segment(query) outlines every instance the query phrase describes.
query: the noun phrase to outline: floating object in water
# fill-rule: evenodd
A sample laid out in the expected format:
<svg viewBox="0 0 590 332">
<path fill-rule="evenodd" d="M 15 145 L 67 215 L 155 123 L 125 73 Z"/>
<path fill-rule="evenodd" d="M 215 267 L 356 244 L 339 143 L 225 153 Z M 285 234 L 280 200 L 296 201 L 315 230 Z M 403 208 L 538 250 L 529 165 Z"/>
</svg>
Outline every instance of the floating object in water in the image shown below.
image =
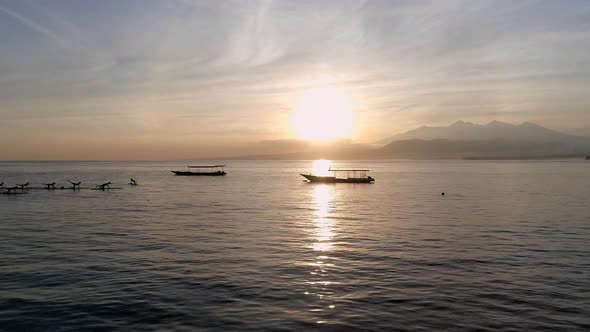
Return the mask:
<svg viewBox="0 0 590 332">
<path fill-rule="evenodd" d="M 129 185 L 137 185 L 136 179 L 135 181 L 133 178 L 130 179 L 131 183 L 130 181 Z"/>
<path fill-rule="evenodd" d="M 32 191 L 41 190 L 53 190 L 57 189 L 64 190 L 91 190 L 107 190 L 124 189 L 119 187 L 111 187 L 112 182 L 110 181 L 94 187 L 80 187 L 81 182 L 74 182 L 67 180 L 73 187 L 56 186 L 56 182 L 47 183 L 43 183 L 42 186 L 36 187 L 31 187 L 29 182 L 22 184 L 18 184 L 12 187 L 5 187 L 4 182 L 0 183 L 2 191 L 0 191 L 0 194 L 9 195 L 26 194 Z"/>
<path fill-rule="evenodd" d="M 371 170 L 363 169 L 331 169 L 331 165 L 328 171 L 332 173 L 332 175 L 324 176 L 320 176 L 309 174 L 304 174 L 300 173 L 300 175 L 306 178 L 309 182 L 330 183 L 372 183 L 376 180 L 369 175 L 365 174 Z M 348 174 L 346 178 L 336 176 L 344 173 Z"/>
<path fill-rule="evenodd" d="M 0 184 L 0 188 L 3 188 L 4 186 L 4 182 L 1 182 Z"/>
<path fill-rule="evenodd" d="M 181 176 L 223 176 L 227 174 L 224 170 L 225 165 L 207 165 L 205 166 L 187 166 L 188 170 L 186 171 L 171 171 L 173 174 Z"/>
<path fill-rule="evenodd" d="M 441 196 L 444 196 L 446 194 L 443 192 L 442 191 Z"/>
<path fill-rule="evenodd" d="M 69 180 L 66 181 L 73 185 L 72 189 L 76 189 L 76 188 L 80 189 L 80 187 L 81 181 L 77 182 L 73 182 Z M 63 187 L 62 188 L 63 190 Z"/>
<path fill-rule="evenodd" d="M 26 194 L 25 192 L 17 192 L 18 186 L 13 186 L 15 187 L 9 187 L 5 189 L 8 189 L 4 192 L 2 192 L 2 194 L 9 195 Z"/>
<path fill-rule="evenodd" d="M 100 191 L 115 190 L 120 190 L 125 188 L 117 187 L 106 187 L 103 189 L 99 186 L 97 186 L 93 188 L 81 188 L 84 189 Z"/>
<path fill-rule="evenodd" d="M 110 186 L 111 182 L 107 182 L 97 186 L 98 189 L 101 190 L 110 189 Z"/>
</svg>

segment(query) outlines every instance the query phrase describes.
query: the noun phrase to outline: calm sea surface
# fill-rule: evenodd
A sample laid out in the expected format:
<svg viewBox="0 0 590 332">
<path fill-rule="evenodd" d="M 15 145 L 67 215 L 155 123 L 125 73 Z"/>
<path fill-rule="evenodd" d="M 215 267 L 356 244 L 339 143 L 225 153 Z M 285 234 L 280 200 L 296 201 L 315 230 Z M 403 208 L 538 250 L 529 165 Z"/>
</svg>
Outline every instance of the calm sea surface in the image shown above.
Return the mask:
<svg viewBox="0 0 590 332">
<path fill-rule="evenodd" d="M 117 188 L 109 191 L 32 190 L 26 195 L 0 196 L 0 329 L 9 331 L 110 330 L 256 330 L 499 331 L 590 331 L 590 161 L 494 161 L 400 161 L 334 162 L 337 167 L 369 167 L 377 181 L 373 184 L 309 184 L 297 172 L 309 170 L 312 162 L 231 161 L 225 177 L 175 177 L 168 171 L 183 167 L 182 163 L 142 162 L 92 162 L 0 163 L 0 181 L 10 185 L 28 181 L 37 187 L 44 182 L 83 181 L 82 187 L 112 181 Z M 140 183 L 137 187 L 127 185 L 131 176 Z"/>
</svg>

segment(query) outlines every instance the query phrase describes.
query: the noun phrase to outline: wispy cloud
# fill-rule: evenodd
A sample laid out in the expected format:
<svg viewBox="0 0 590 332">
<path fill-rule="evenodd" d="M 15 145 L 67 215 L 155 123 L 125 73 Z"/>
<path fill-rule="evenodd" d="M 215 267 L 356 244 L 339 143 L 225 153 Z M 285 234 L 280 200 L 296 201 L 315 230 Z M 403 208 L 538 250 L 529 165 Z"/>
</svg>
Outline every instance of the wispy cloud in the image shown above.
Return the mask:
<svg viewBox="0 0 590 332">
<path fill-rule="evenodd" d="M 349 93 L 359 115 L 353 138 L 357 141 L 373 141 L 416 126 L 444 124 L 460 119 L 483 122 L 495 119 L 509 121 L 536 121 L 557 129 L 581 132 L 590 122 L 586 88 L 590 83 L 590 58 L 586 45 L 590 44 L 590 4 L 586 1 L 437 1 L 233 1 L 111 1 L 94 2 L 65 0 L 40 4 L 4 1 L 0 6 L 0 34 L 0 111 L 5 135 L 33 136 L 23 128 L 35 128 L 51 137 L 54 123 L 75 123 L 76 137 L 109 134 L 120 139 L 142 137 L 169 142 L 171 128 L 175 128 L 177 140 L 205 142 L 292 139 L 288 117 L 297 95 L 320 79 Z"/>
<path fill-rule="evenodd" d="M 47 37 L 53 41 L 61 45 L 65 45 L 67 40 L 62 39 L 59 35 L 55 33 L 43 26 L 34 21 L 7 8 L 0 6 L 0 11 L 16 20 L 31 29 Z"/>
</svg>

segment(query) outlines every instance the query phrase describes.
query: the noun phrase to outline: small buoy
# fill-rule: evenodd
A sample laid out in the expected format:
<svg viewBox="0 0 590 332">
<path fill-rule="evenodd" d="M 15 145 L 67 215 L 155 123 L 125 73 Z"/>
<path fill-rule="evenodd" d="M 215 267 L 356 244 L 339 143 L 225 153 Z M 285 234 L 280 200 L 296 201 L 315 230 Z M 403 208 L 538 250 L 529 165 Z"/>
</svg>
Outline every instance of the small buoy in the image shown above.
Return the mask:
<svg viewBox="0 0 590 332">
<path fill-rule="evenodd" d="M 443 192 L 440 194 L 443 196 L 446 194 Z"/>
</svg>

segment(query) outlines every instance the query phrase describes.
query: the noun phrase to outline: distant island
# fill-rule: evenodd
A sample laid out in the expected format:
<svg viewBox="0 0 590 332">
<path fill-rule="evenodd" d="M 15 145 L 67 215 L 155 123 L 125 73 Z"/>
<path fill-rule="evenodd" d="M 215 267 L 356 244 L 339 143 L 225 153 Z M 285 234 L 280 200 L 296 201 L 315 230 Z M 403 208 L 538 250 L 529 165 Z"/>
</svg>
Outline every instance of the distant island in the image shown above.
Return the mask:
<svg viewBox="0 0 590 332">
<path fill-rule="evenodd" d="M 469 122 L 458 121 L 448 126 L 438 127 L 424 126 L 380 140 L 371 145 L 363 145 L 348 143 L 342 143 L 319 147 L 300 147 L 300 151 L 278 154 L 265 154 L 236 157 L 232 159 L 278 159 L 282 160 L 313 159 L 323 158 L 345 160 L 368 159 L 461 159 L 468 160 L 553 159 L 577 158 L 590 160 L 590 137 L 571 135 L 552 130 L 530 122 L 526 122 L 516 125 L 498 121 L 493 121 L 484 125 L 476 124 Z"/>
</svg>

